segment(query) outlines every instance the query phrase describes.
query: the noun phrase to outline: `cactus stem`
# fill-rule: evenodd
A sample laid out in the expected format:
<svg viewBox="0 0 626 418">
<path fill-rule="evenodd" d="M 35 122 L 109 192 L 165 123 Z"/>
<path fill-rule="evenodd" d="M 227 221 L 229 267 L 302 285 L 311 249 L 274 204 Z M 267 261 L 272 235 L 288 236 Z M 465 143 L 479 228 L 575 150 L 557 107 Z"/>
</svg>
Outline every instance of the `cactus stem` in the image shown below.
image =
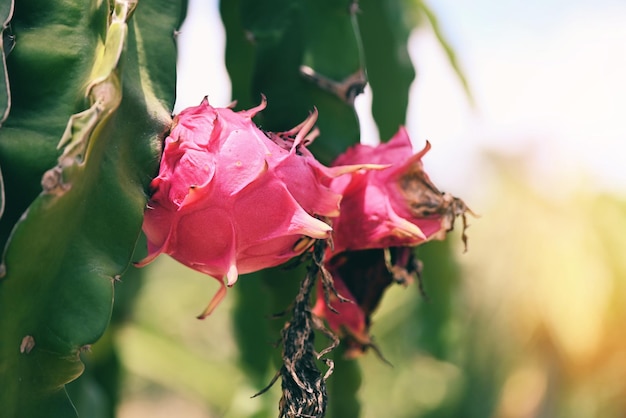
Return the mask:
<svg viewBox="0 0 626 418">
<path fill-rule="evenodd" d="M 362 93 L 367 83 L 365 73 L 361 67 L 356 72 L 339 82 L 331 79 L 323 75 L 318 73 L 310 67 L 302 64 L 300 71 L 303 77 L 319 87 L 321 89 L 335 95 L 349 105 L 353 105 L 356 97 L 357 96 Z"/>
</svg>

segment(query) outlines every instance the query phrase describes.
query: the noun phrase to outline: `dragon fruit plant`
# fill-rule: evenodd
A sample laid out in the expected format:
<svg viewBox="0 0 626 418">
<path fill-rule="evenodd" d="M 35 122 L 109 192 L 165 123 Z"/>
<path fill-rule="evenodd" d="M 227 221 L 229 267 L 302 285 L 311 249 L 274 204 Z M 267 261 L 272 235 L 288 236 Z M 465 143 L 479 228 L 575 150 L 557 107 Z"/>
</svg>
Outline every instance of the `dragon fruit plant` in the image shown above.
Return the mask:
<svg viewBox="0 0 626 418">
<path fill-rule="evenodd" d="M 275 375 L 282 387 L 279 416 L 358 416 L 357 379 L 344 373 L 350 367 L 336 367 L 334 390 L 325 385 L 334 365 L 325 355 L 343 338 L 342 353 L 353 357 L 374 346 L 369 334 L 370 316 L 390 282 L 409 283 L 419 270 L 412 248 L 431 239 L 442 239 L 457 217 L 468 210 L 460 200 L 437 190 L 422 169 L 421 158 L 427 149 L 413 156 L 407 134 L 402 128 L 391 141 L 376 148 L 359 146 L 359 127 L 353 103 L 368 82 L 374 91 L 373 114 L 384 138 L 403 123 L 414 73 L 406 51 L 409 28 L 399 15 L 433 16 L 421 3 L 363 1 L 295 2 L 236 0 L 221 2 L 220 9 L 227 35 L 226 62 L 241 110 L 213 107 L 199 96 L 198 104 L 172 116 L 175 91 L 175 36 L 186 13 L 186 0 L 149 0 L 57 1 L 0 0 L 2 71 L 0 94 L 0 235 L 4 249 L 0 269 L 0 412 L 7 417 L 77 417 L 79 411 L 95 412 L 88 399 L 68 396 L 67 383 L 79 384 L 85 367 L 80 356 L 99 340 L 110 323 L 115 289 L 133 262 L 141 267 L 163 253 L 221 282 L 221 288 L 199 317 L 208 317 L 242 273 L 263 284 L 273 295 L 274 313 L 291 306 L 291 315 L 281 330 L 281 365 Z M 257 377 L 266 375 L 272 356 L 248 338 L 247 328 L 265 329 L 268 312 L 258 310 L 259 298 L 249 297 L 243 287 L 236 300 L 253 300 L 235 307 L 235 317 L 244 310 L 255 314 L 247 322 L 235 321 L 241 367 Z M 285 262 L 307 267 L 291 270 L 288 284 L 270 279 Z M 147 258 L 135 260 L 134 255 L 142 230 L 147 240 Z M 318 331 L 330 337 L 330 347 L 318 353 L 313 342 Z M 316 282 L 318 296 L 314 308 L 310 305 Z M 300 289 L 285 298 L 285 288 Z"/>
</svg>

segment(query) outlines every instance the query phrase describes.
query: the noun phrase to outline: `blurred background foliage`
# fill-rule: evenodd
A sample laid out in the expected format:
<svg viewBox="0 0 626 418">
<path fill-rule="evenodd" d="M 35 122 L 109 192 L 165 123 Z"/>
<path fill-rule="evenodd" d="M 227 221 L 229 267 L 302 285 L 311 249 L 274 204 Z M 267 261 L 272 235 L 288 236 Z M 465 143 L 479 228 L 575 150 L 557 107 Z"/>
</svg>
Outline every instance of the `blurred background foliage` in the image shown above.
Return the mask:
<svg viewBox="0 0 626 418">
<path fill-rule="evenodd" d="M 623 417 L 626 410 L 623 399 L 626 392 L 626 338 L 622 330 L 626 319 L 625 289 L 626 201 L 609 195 L 599 195 L 583 187 L 572 194 L 556 199 L 534 190 L 525 180 L 520 162 L 491 156 L 493 184 L 486 185 L 490 193 L 481 208 L 482 219 L 472 222 L 469 253 L 464 254 L 458 235 L 452 235 L 447 242 L 433 242 L 419 248 L 428 300 L 422 299 L 417 288 L 391 287 L 374 319 L 372 332 L 391 367 L 371 353 L 357 360 L 338 363 L 337 369 L 358 363 L 362 382 L 358 393 L 363 417 Z M 279 391 L 277 387 L 259 398 L 249 399 L 258 389 L 238 364 L 239 349 L 232 332 L 234 310 L 239 294 L 233 291 L 212 317 L 200 322 L 194 319 L 216 288 L 214 283 L 164 257 L 148 268 L 145 285 L 134 309 L 133 321 L 122 327 L 116 341 L 125 375 L 120 418 L 151 416 L 222 417 L 275 416 Z M 247 276 L 237 286 L 256 288 L 260 299 L 268 296 Z M 271 311 L 248 313 L 272 324 Z M 260 350 L 268 349 L 273 341 L 257 341 Z M 333 376 L 328 383 L 333 396 Z M 125 280 L 118 289 L 132 285 Z"/>
<path fill-rule="evenodd" d="M 356 360 L 343 360 L 336 351 L 336 372 L 328 381 L 331 399 L 330 416 L 384 417 L 553 418 L 624 417 L 626 413 L 626 338 L 623 329 L 626 318 L 626 199 L 599 192 L 584 182 L 553 194 L 536 185 L 525 155 L 506 155 L 484 152 L 482 163 L 489 175 L 475 201 L 466 201 L 482 218 L 471 221 L 469 250 L 465 255 L 458 230 L 444 242 L 431 242 L 416 250 L 423 263 L 427 301 L 416 287 L 389 289 L 373 320 L 372 333 L 391 367 L 371 352 Z M 243 276 L 217 311 L 203 322 L 194 319 L 218 287 L 215 282 L 164 257 L 139 272 L 129 272 L 116 287 L 116 305 L 111 327 L 90 353 L 83 353 L 88 368 L 74 394 L 105 402 L 118 399 L 117 417 L 272 417 L 277 415 L 278 386 L 262 396 L 250 399 L 274 374 L 280 349 L 274 347 L 285 319 L 271 316 L 285 309 L 296 291 L 295 273 L 275 270 L 257 276 Z M 339 109 L 335 115 L 353 114 L 299 79 L 290 80 L 302 100 L 287 115 L 271 108 L 289 96 L 293 90 L 269 92 L 252 73 L 259 67 L 276 65 L 274 48 L 283 35 L 272 32 L 261 54 L 245 44 L 245 37 L 238 39 L 240 51 L 227 50 L 226 59 L 245 64 L 231 71 L 233 94 L 243 108 L 257 103 L 260 90 L 269 95 L 269 108 L 262 122 L 273 129 L 287 129 L 304 118 L 314 102 L 319 106 L 322 135 L 332 136 L 333 128 L 356 135 L 355 119 L 348 118 L 343 126 L 336 127 L 323 116 Z M 388 120 L 385 93 L 387 84 L 402 92 L 412 81 L 411 69 L 396 69 L 404 78 L 376 68 L 389 50 L 387 41 L 374 48 L 367 16 L 360 17 L 365 57 L 381 54 L 371 65 L 374 116 L 384 140 L 406 114 L 407 96 Z M 436 31 L 457 73 L 462 74 L 451 47 L 446 44 L 433 13 L 420 2 L 388 2 L 410 9 L 387 10 L 388 26 L 403 57 L 407 37 L 414 24 L 428 25 Z M 242 23 L 240 1 L 221 8 L 224 18 Z M 327 147 L 326 159 L 355 140 L 355 136 Z M 118 374 L 124 378 L 122 387 L 110 384 Z M 306 35 L 282 41 L 306 43 Z M 346 59 L 346 68 L 364 58 Z M 375 2 L 362 1 L 363 10 Z M 113 416 L 114 407 L 101 416 Z M 267 82 L 283 81 L 282 75 Z"/>
</svg>

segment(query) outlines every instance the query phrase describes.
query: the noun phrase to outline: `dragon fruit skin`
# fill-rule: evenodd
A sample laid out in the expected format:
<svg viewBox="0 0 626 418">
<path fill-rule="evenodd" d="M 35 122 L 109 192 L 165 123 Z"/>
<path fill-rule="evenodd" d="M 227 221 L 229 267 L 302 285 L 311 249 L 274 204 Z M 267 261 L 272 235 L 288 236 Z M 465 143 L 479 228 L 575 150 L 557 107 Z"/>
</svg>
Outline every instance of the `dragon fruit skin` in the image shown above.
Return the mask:
<svg viewBox="0 0 626 418">
<path fill-rule="evenodd" d="M 309 132 L 315 121 L 315 113 L 292 131 L 275 134 L 262 132 L 252 121 L 252 117 L 266 106 L 265 100 L 258 106 L 247 111 L 235 112 L 228 108 L 213 108 L 206 98 L 200 105 L 186 109 L 176 116 L 170 134 L 166 139 L 159 174 L 151 183 L 152 195 L 145 212 L 143 228 L 148 240 L 148 256 L 137 265 L 145 265 L 162 253 L 166 253 L 185 265 L 218 279 L 222 286 L 201 317 L 207 316 L 226 294 L 225 284 L 232 287 L 239 275 L 278 265 L 305 251 L 312 239 L 328 239 L 332 228 L 320 219 L 338 215 L 341 195 L 329 189 L 333 177 L 357 170 L 363 166 L 327 168 L 320 164 L 305 147 Z"/>
<path fill-rule="evenodd" d="M 334 180 L 332 186 L 334 191 L 343 195 L 339 217 L 333 218 L 333 227 L 334 255 L 348 250 L 353 250 L 399 246 L 414 246 L 433 238 L 442 239 L 450 226 L 445 213 L 440 211 L 442 193 L 437 190 L 423 170 L 422 158 L 430 148 L 429 142 L 421 152 L 413 154 L 411 142 L 405 129 L 401 127 L 391 140 L 374 147 L 366 145 L 356 145 L 337 158 L 333 165 L 358 164 L 364 163 L 386 165 L 386 169 L 361 171 Z"/>
</svg>

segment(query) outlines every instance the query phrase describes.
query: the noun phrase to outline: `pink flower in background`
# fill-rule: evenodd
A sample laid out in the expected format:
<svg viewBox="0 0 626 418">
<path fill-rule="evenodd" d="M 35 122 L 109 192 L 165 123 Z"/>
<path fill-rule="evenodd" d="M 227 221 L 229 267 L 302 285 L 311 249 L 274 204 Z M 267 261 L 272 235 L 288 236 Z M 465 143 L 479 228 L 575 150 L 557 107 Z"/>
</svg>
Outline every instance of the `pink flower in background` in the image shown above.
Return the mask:
<svg viewBox="0 0 626 418">
<path fill-rule="evenodd" d="M 362 167 L 323 167 L 305 148 L 309 132 L 316 119 L 315 113 L 292 131 L 267 135 L 250 120 L 266 106 L 265 98 L 259 107 L 237 113 L 227 108 L 212 108 L 206 99 L 198 106 L 188 108 L 175 117 L 171 131 L 165 142 L 159 174 L 151 183 L 153 193 L 145 213 L 143 228 L 148 240 L 148 256 L 138 264 L 144 265 L 163 253 L 196 270 L 212 276 L 220 281 L 222 287 L 200 317 L 208 316 L 225 295 L 224 277 L 228 286 L 234 285 L 239 275 L 278 265 L 305 251 L 312 240 L 329 238 L 332 228 L 320 219 L 338 215 L 341 195 L 329 189 L 332 178 Z"/>
</svg>

